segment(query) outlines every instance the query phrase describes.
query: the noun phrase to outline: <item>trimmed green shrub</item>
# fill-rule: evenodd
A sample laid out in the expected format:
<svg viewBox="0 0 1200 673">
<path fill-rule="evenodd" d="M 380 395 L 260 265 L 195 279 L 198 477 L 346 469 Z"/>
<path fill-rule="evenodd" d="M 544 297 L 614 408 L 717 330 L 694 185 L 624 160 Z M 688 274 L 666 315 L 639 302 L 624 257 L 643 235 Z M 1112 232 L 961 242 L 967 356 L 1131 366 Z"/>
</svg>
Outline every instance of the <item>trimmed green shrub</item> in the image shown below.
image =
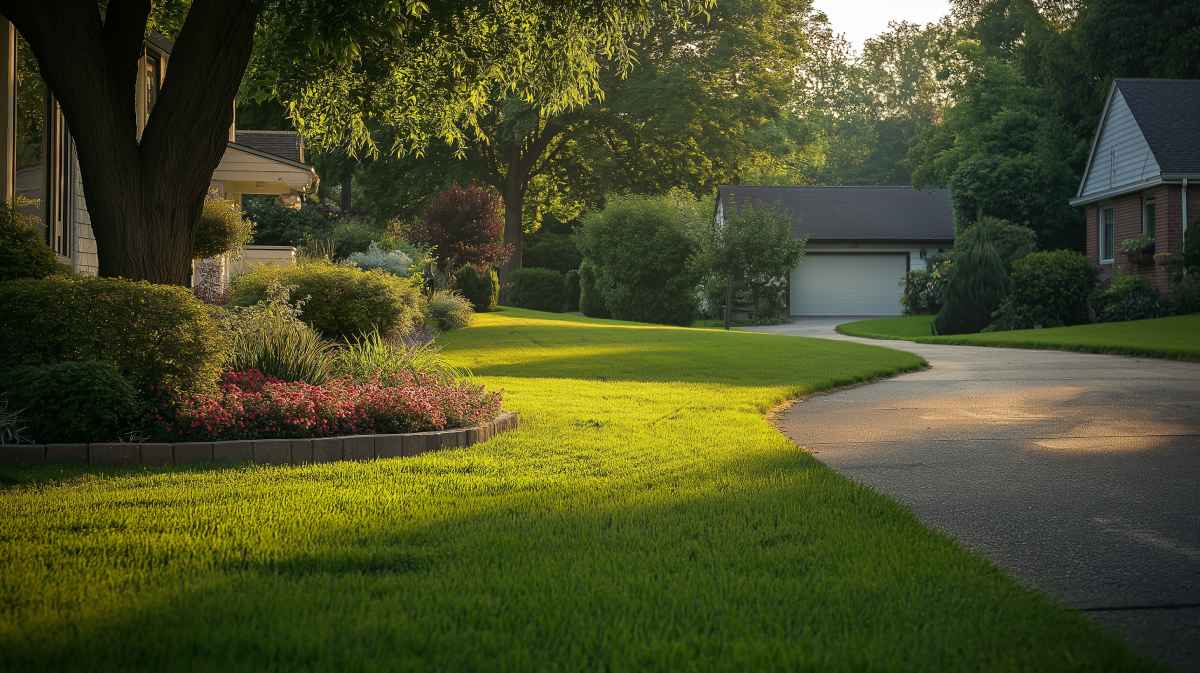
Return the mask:
<svg viewBox="0 0 1200 673">
<path fill-rule="evenodd" d="M 1200 313 L 1200 269 L 1182 276 L 1172 284 L 1169 297 L 1171 310 L 1177 314 L 1185 314 Z"/>
<path fill-rule="evenodd" d="M 979 237 L 987 238 L 1003 261 L 1006 271 L 1011 272 L 1016 261 L 1036 250 L 1036 233 L 1029 227 L 1013 224 L 1005 220 L 985 216 L 961 232 L 957 237 L 954 248 L 955 252 L 968 249 Z"/>
<path fill-rule="evenodd" d="M 245 197 L 244 215 L 255 222 L 253 244 L 300 246 L 308 239 L 327 239 L 332 232 L 336 218 L 315 204 L 307 203 L 298 209 L 285 207 L 274 197 Z"/>
<path fill-rule="evenodd" d="M 565 281 L 562 273 L 552 269 L 534 268 L 522 268 L 513 271 L 510 276 L 506 303 L 519 307 L 545 311 L 559 312 L 563 310 Z"/>
<path fill-rule="evenodd" d="M 22 278 L 44 278 L 56 274 L 69 273 L 70 269 L 59 262 L 51 249 L 43 239 L 43 234 L 33 221 L 22 215 L 13 208 L 0 204 L 0 282 Z"/>
<path fill-rule="evenodd" d="M 585 217 L 579 237 L 580 250 L 594 266 L 596 285 L 613 317 L 618 319 L 684 325 L 690 324 L 696 312 L 696 288 L 700 275 L 691 263 L 698 246 L 689 234 L 692 224 L 688 218 L 693 214 L 670 197 L 621 196 L 610 198 L 606 207 Z"/>
<path fill-rule="evenodd" d="M 594 267 L 586 258 L 581 264 L 579 269 L 580 287 L 579 308 L 580 312 L 589 317 L 604 318 L 610 317 L 607 307 L 597 285 Z"/>
<path fill-rule="evenodd" d="M 380 270 L 363 271 L 353 267 L 336 265 L 325 262 L 313 262 L 290 267 L 266 266 L 257 268 L 234 281 L 230 299 L 234 305 L 249 306 L 265 300 L 269 295 L 268 289 L 274 284 L 295 288 L 291 296 L 305 302 L 301 319 L 327 338 L 336 340 L 356 338 L 377 330 L 384 334 L 406 334 L 423 316 L 423 299 L 413 279 L 397 277 Z"/>
<path fill-rule="evenodd" d="M 335 259 L 344 259 L 355 253 L 367 251 L 373 242 L 381 239 L 386 233 L 385 227 L 360 218 L 352 217 L 345 217 L 335 222 L 329 237 Z"/>
<path fill-rule="evenodd" d="M 453 278 L 453 287 L 463 294 L 472 304 L 475 311 L 480 312 L 494 311 L 498 305 L 500 288 L 498 276 L 495 270 L 490 268 L 481 269 L 473 265 L 465 265 L 458 269 Z"/>
<path fill-rule="evenodd" d="M 974 237 L 956 257 L 955 270 L 946 288 L 945 302 L 934 322 L 935 333 L 946 335 L 979 332 L 991 322 L 993 313 L 1005 297 L 1008 281 L 1004 262 L 986 234 Z"/>
<path fill-rule="evenodd" d="M 17 280 L 0 284 L 0 362 L 5 366 L 52 364 L 67 361 L 102 360 L 114 363 L 123 377 L 141 391 L 198 392 L 214 390 L 228 353 L 228 344 L 209 308 L 185 288 L 108 278 L 53 277 L 39 280 Z"/>
<path fill-rule="evenodd" d="M 230 307 L 222 321 L 222 326 L 231 343 L 231 354 L 226 366 L 231 371 L 257 370 L 266 375 L 285 381 L 301 381 L 319 385 L 329 378 L 332 344 L 322 339 L 314 329 L 300 319 L 303 309 L 303 302 L 290 303 L 289 289 L 278 284 L 267 288 L 267 296 L 263 301 L 248 307 Z"/>
<path fill-rule="evenodd" d="M 1089 322 L 1088 298 L 1094 288 L 1096 276 L 1095 269 L 1084 255 L 1074 251 L 1058 250 L 1031 253 L 1015 261 L 1009 280 L 1009 294 L 997 312 L 993 328 L 1007 330 L 1074 325 Z"/>
<path fill-rule="evenodd" d="M 431 325 L 444 332 L 467 327 L 473 318 L 474 312 L 471 302 L 458 291 L 448 290 L 437 290 L 430 294 L 426 302 L 425 313 L 426 324 Z"/>
<path fill-rule="evenodd" d="M 143 408 L 136 390 L 120 373 L 112 362 L 91 360 L 18 367 L 6 373 L 6 392 L 11 408 L 19 413 L 32 439 L 39 443 L 80 443 L 117 440 L 137 424 Z"/>
<path fill-rule="evenodd" d="M 526 268 L 543 268 L 554 269 L 564 274 L 579 267 L 582 257 L 572 235 L 568 233 L 561 233 L 554 231 L 540 230 L 526 240 L 523 251 L 523 263 Z"/>
<path fill-rule="evenodd" d="M 206 198 L 200 219 L 197 223 L 193 239 L 193 258 L 204 259 L 230 252 L 239 251 L 252 239 L 254 232 L 254 222 L 243 215 L 241 208 L 237 203 L 226 199 L 214 198 Z"/>
<path fill-rule="evenodd" d="M 576 269 L 570 269 L 564 275 L 564 311 L 569 312 L 575 312 L 579 310 L 581 289 L 580 284 L 580 272 Z"/>
<path fill-rule="evenodd" d="M 1114 322 L 1155 318 L 1164 316 L 1167 311 L 1158 292 L 1143 278 L 1135 275 L 1118 273 L 1107 286 L 1099 290 L 1092 299 L 1097 322 Z"/>
</svg>

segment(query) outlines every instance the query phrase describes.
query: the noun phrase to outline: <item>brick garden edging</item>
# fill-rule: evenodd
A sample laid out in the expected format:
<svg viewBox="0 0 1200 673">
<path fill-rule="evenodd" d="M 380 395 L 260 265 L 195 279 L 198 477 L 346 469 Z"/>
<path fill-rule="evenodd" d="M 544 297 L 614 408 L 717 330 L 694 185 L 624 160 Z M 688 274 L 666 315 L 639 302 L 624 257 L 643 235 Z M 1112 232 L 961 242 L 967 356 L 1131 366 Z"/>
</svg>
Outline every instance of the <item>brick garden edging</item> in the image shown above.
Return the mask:
<svg viewBox="0 0 1200 673">
<path fill-rule="evenodd" d="M 487 440 L 518 425 L 519 419 L 517 413 L 503 413 L 491 423 L 475 427 L 416 433 L 344 436 L 312 439 L 274 439 L 209 442 L 159 443 L 116 443 L 17 445 L 0 446 L 0 464 L 32 465 L 45 464 L 84 464 L 100 466 L 125 466 L 140 465 L 155 466 L 201 464 L 205 463 L 285 465 L 412 456 L 444 448 L 464 447 Z"/>
</svg>

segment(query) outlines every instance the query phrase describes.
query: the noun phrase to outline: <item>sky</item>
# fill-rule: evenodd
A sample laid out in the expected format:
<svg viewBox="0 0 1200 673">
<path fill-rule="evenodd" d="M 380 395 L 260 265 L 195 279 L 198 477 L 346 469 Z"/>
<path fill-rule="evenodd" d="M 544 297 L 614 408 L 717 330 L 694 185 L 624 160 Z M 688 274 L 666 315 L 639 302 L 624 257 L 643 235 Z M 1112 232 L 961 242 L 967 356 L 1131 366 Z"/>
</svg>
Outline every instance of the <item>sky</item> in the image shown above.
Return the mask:
<svg viewBox="0 0 1200 673">
<path fill-rule="evenodd" d="M 890 20 L 905 20 L 917 23 L 925 23 L 937 20 L 949 12 L 949 0 L 815 0 L 814 6 L 828 16 L 835 32 L 843 33 L 856 49 L 860 49 L 865 39 L 885 31 Z"/>
</svg>

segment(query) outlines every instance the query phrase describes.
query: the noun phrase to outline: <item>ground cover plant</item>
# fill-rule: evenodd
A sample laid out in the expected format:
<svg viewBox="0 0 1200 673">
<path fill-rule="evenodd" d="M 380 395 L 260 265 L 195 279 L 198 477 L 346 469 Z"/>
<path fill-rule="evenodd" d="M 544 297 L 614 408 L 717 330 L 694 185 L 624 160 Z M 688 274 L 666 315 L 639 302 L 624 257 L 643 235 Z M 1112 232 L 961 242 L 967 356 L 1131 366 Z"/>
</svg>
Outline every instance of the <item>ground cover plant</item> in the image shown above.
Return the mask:
<svg viewBox="0 0 1200 673">
<path fill-rule="evenodd" d="M 393 670 L 860 670 L 1135 671 L 1149 668 L 1084 617 L 1056 607 L 919 523 L 901 507 L 834 474 L 773 429 L 763 415 L 779 399 L 920 365 L 912 355 L 870 346 L 772 335 L 637 325 L 507 309 L 477 316 L 474 326 L 445 335 L 446 354 L 522 413 L 521 428 L 476 446 L 407 459 L 305 466 L 91 472 L 3 470 L 9 486 L 0 493 L 0 649 L 10 670 Z"/>
</svg>

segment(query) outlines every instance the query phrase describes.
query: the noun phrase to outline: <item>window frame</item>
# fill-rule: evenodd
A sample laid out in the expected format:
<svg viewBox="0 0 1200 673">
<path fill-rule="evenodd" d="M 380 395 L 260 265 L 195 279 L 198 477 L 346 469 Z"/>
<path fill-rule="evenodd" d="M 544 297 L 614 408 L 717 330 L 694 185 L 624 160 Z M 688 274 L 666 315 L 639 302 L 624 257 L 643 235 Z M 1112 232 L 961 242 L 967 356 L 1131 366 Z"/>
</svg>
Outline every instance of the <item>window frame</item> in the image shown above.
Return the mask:
<svg viewBox="0 0 1200 673">
<path fill-rule="evenodd" d="M 1143 199 L 1141 213 L 1142 221 L 1141 228 L 1142 234 L 1153 240 L 1156 239 L 1157 220 L 1158 221 L 1157 215 L 1156 200 L 1152 197 Z M 1147 212 L 1152 213 L 1154 217 L 1147 219 Z"/>
<path fill-rule="evenodd" d="M 1098 255 L 1100 264 L 1111 264 L 1115 261 L 1116 245 L 1116 210 L 1114 206 L 1107 206 L 1098 208 Z M 1111 228 L 1111 241 L 1108 251 L 1109 257 L 1105 256 L 1105 245 L 1108 238 L 1105 234 L 1106 220 Z"/>
</svg>

